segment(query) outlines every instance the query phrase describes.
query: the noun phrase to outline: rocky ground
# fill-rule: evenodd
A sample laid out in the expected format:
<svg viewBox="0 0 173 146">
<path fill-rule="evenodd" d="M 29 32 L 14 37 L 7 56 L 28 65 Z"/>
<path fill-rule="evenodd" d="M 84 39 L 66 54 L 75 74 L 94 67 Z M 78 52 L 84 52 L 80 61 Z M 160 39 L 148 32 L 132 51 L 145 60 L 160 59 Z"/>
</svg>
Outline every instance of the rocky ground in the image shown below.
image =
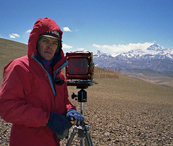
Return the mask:
<svg viewBox="0 0 173 146">
<path fill-rule="evenodd" d="M 11 124 L 6 122 L 0 118 L 0 146 L 4 146 L 8 145 L 9 141 L 9 137 L 11 128 Z"/>
<path fill-rule="evenodd" d="M 84 104 L 84 109 L 85 121 L 88 122 L 91 134 L 91 138 L 94 146 L 108 146 L 116 145 L 118 146 L 129 145 L 136 146 L 134 145 L 153 146 L 169 146 L 173 145 L 173 107 L 168 105 L 146 104 L 138 102 L 124 101 L 113 99 L 96 98 L 94 99 L 90 98 L 87 103 Z M 8 145 L 11 124 L 7 123 L 0 119 L 0 146 Z M 80 139 L 78 138 L 77 134 L 73 141 L 73 146 L 81 145 L 79 143 Z M 76 101 L 72 101 L 77 107 L 80 111 L 80 104 Z M 61 142 L 62 146 L 66 144 L 66 139 Z"/>
<path fill-rule="evenodd" d="M 138 102 L 111 100 L 109 99 L 105 101 L 104 99 L 88 99 L 91 101 L 85 105 L 85 114 L 85 118 L 89 125 L 93 145 L 98 146 L 109 146 L 115 145 L 119 146 L 130 145 L 134 146 L 138 145 L 147 146 L 173 146 L 173 107 L 163 105 L 145 104 Z M 74 146 L 79 145 L 80 139 L 75 138 L 77 142 L 74 143 Z"/>
<path fill-rule="evenodd" d="M 173 146 L 173 93 L 173 89 L 165 88 L 147 83 L 144 84 L 142 81 L 136 80 L 132 80 L 129 78 L 122 77 L 117 80 L 112 81 L 112 79 L 104 81 L 100 80 L 98 85 L 96 85 L 87 89 L 88 99 L 86 103 L 84 103 L 84 110 L 85 122 L 87 122 L 91 133 L 90 135 L 94 146 L 149 146 Z M 0 146 L 8 145 L 9 141 L 10 130 L 11 124 L 4 121 L 0 118 Z M 74 139 L 72 145 L 75 146 L 80 146 L 80 139 L 77 134 Z M 78 111 L 80 111 L 80 103 L 73 99 L 69 98 L 74 105 L 76 106 Z M 78 90 L 73 87 L 68 90 L 70 94 L 73 92 L 77 93 Z M 66 144 L 67 140 L 65 138 L 61 143 L 62 146 Z"/>
</svg>

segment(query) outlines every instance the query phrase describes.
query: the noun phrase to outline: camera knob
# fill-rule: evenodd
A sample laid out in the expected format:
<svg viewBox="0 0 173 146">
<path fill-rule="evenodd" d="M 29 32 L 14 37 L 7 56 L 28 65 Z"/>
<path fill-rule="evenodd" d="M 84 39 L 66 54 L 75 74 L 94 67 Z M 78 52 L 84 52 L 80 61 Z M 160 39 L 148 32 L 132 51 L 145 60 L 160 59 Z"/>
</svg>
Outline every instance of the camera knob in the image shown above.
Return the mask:
<svg viewBox="0 0 173 146">
<path fill-rule="evenodd" d="M 71 98 L 74 99 L 75 97 L 79 97 L 74 93 L 72 93 Z"/>
</svg>

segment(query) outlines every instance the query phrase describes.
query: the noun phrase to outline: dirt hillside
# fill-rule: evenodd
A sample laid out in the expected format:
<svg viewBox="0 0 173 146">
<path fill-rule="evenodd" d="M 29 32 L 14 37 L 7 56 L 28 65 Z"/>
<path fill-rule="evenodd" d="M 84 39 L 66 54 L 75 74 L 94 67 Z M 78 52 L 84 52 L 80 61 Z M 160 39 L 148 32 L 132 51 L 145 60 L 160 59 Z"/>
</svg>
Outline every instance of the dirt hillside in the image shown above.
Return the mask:
<svg viewBox="0 0 173 146">
<path fill-rule="evenodd" d="M 2 79 L 3 69 L 5 65 L 11 61 L 12 60 L 18 57 L 20 57 L 27 54 L 27 45 L 20 43 L 4 39 L 0 38 L 0 82 Z"/>
<path fill-rule="evenodd" d="M 135 146 L 139 145 L 148 146 L 173 146 L 173 89 L 156 85 L 132 78 L 119 74 L 98 68 L 95 68 L 95 80 L 99 83 L 86 89 L 87 93 L 87 101 L 84 105 L 84 111 L 85 121 L 88 123 L 91 134 L 91 138 L 94 146 L 118 146 L 131 145 Z M 12 59 L 26 54 L 28 46 L 9 41 L 3 45 L 0 38 L 0 63 L 0 75 L 2 76 L 3 69 L 4 65 Z M 9 141 L 9 137 L 11 124 L 4 121 L 5 120 L 0 119 L 0 146 L 8 145 Z M 72 103 L 77 107 L 78 111 L 80 111 L 80 103 L 69 97 Z M 79 89 L 68 86 L 70 96 L 72 92 L 77 93 Z M 79 146 L 80 139 L 76 136 L 73 142 L 73 146 Z M 67 140 L 65 139 L 60 143 L 64 146 Z"/>
</svg>

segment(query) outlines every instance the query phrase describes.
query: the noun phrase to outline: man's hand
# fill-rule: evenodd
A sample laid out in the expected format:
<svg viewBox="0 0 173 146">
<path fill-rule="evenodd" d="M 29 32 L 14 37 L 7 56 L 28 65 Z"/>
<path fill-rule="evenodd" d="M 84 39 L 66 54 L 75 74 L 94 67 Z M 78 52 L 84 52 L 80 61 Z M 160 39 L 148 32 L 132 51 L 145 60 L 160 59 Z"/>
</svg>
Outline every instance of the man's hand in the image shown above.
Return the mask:
<svg viewBox="0 0 173 146">
<path fill-rule="evenodd" d="M 74 124 L 78 126 L 81 125 L 83 125 L 84 121 L 84 116 L 80 113 L 73 109 L 71 109 L 67 111 L 66 118 L 70 120 L 70 121 L 74 121 Z"/>
</svg>

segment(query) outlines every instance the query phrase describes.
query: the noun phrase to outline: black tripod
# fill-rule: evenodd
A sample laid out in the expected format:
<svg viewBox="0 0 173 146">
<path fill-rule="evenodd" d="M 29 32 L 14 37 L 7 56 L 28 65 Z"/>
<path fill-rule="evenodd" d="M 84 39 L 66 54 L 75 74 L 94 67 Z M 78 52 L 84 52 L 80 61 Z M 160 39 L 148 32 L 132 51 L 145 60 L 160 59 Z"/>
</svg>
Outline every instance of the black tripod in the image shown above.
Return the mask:
<svg viewBox="0 0 173 146">
<path fill-rule="evenodd" d="M 85 146 L 93 146 L 90 136 L 90 133 L 89 128 L 87 124 L 83 124 L 82 126 L 77 126 L 79 127 L 75 126 L 73 128 L 71 134 L 67 142 L 66 146 L 70 146 L 76 133 L 78 133 L 78 135 L 81 139 L 80 142 L 80 146 L 84 146 L 83 145 L 85 141 Z M 84 102 L 87 102 L 87 92 L 83 89 L 85 89 L 88 87 L 86 86 L 82 87 L 76 87 L 81 89 L 82 90 L 78 91 L 78 95 L 75 95 L 73 92 L 72 97 L 73 100 L 75 97 L 79 97 L 77 98 L 78 102 L 81 102 L 81 114 L 84 115 Z"/>
</svg>

